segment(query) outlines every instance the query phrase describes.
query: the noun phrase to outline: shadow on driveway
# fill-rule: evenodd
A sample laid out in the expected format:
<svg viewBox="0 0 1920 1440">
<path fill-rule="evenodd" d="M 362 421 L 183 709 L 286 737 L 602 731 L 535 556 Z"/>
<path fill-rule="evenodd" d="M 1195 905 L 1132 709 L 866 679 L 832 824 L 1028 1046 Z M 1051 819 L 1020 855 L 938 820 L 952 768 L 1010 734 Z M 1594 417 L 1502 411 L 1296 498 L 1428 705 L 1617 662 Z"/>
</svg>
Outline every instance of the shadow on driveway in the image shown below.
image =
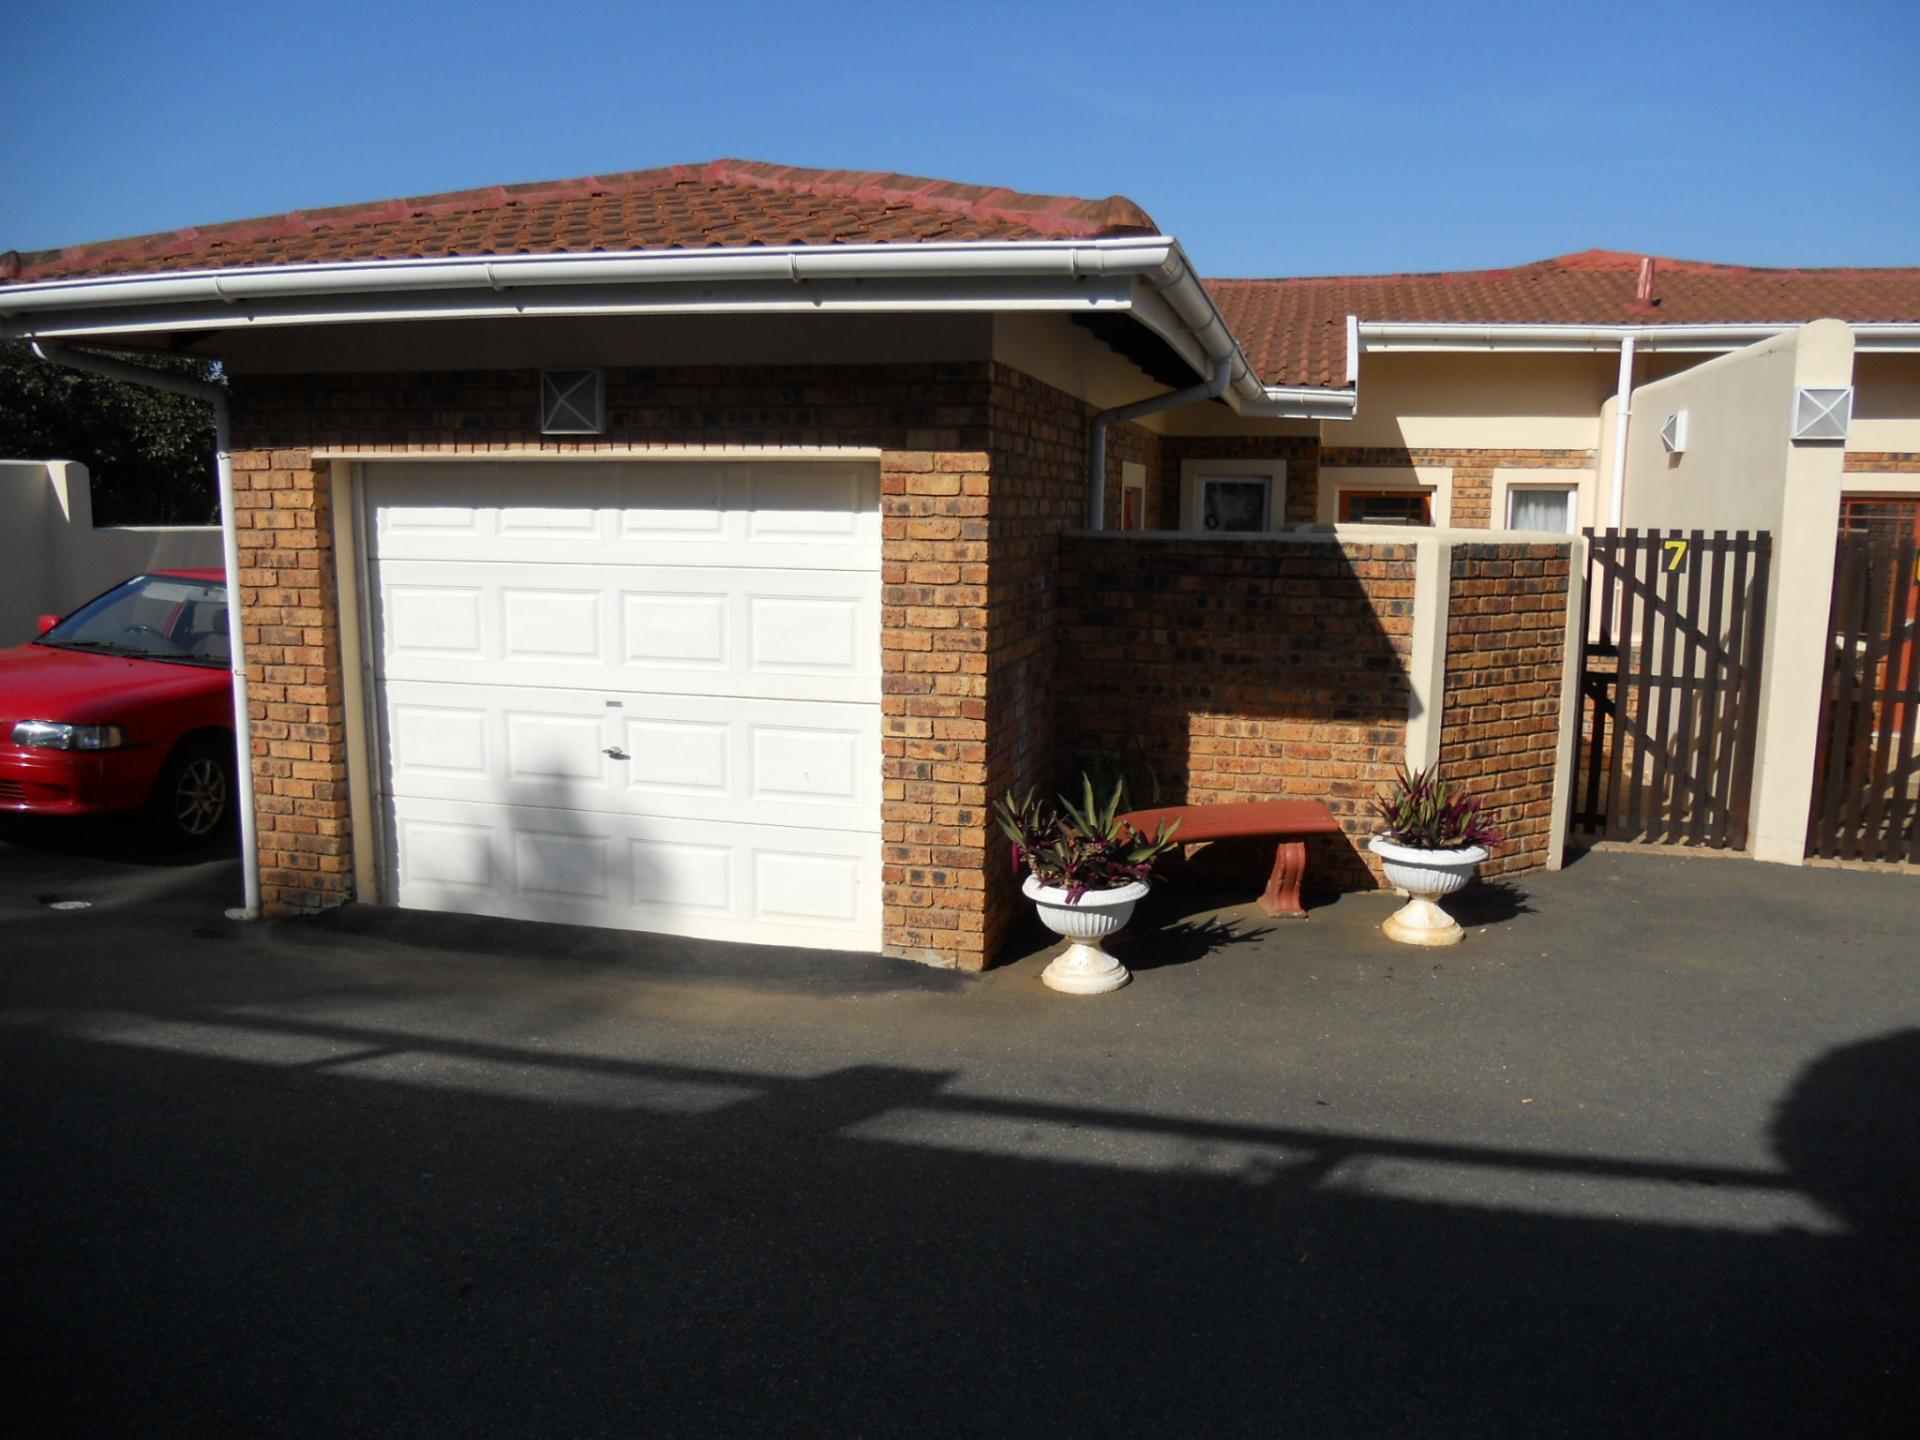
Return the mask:
<svg viewBox="0 0 1920 1440">
<path fill-rule="evenodd" d="M 1885 1435 L 1912 1418 L 1918 1030 L 1898 1026 L 1812 1051 L 1772 1111 L 1774 1163 L 1672 1154 L 1657 1107 L 1683 1083 L 1722 1129 L 1704 1048 L 1644 1077 L 1644 1141 L 1601 1146 L 1575 1116 L 1523 1135 L 1473 1135 L 1410 1083 L 1419 1044 L 1503 1046 L 1534 1003 L 1606 1032 L 1620 1019 L 1549 993 L 1580 981 L 1487 942 L 1454 969 L 1369 987 L 1335 976 L 1334 925 L 1320 920 L 1143 978 L 1108 1001 L 1047 1003 L 1020 969 L 996 980 L 827 985 L 818 995 L 746 993 L 723 973 L 677 1009 L 611 951 L 575 954 L 576 931 L 485 930 L 378 913 L 297 926 L 245 927 L 231 946 L 196 946 L 159 921 L 137 951 L 127 922 L 26 918 L 1 972 L 9 1102 L 0 1118 L 0 1216 L 17 1338 L 6 1357 L 8 1406 L 34 1435 L 1369 1435 Z M 608 985 L 597 1013 L 567 1030 L 545 987 L 586 970 Z M 1567 895 L 1513 927 L 1538 938 Z M 1421 1085 L 1482 1085 L 1434 1068 Z"/>
</svg>

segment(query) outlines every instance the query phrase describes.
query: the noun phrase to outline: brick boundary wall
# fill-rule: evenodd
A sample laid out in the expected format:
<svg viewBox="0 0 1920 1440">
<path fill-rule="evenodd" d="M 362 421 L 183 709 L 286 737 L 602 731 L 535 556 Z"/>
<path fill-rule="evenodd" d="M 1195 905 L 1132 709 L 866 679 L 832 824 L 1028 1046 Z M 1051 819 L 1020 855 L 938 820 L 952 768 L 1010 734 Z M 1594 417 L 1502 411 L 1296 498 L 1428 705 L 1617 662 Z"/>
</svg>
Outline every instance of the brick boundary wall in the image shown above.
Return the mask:
<svg viewBox="0 0 1920 1440">
<path fill-rule="evenodd" d="M 1497 469 L 1590 469 L 1596 464 L 1593 450 L 1463 449 L 1376 447 L 1322 447 L 1318 461 L 1323 469 L 1359 467 L 1408 468 L 1424 466 L 1449 468 L 1452 476 L 1451 527 L 1492 529 L 1493 472 Z"/>
<path fill-rule="evenodd" d="M 1149 528 L 1168 531 L 1181 530 L 1181 470 L 1186 460 L 1280 460 L 1286 462 L 1284 520 L 1287 524 L 1310 524 L 1316 521 L 1318 500 L 1318 473 L 1322 448 L 1316 436 L 1254 436 L 1220 437 L 1166 436 L 1161 441 L 1164 480 L 1157 500 L 1149 493 Z"/>
<path fill-rule="evenodd" d="M 1843 473 L 1920 474 L 1920 453 L 1902 452 L 1849 452 L 1845 453 L 1843 460 Z"/>
<path fill-rule="evenodd" d="M 1504 839 L 1482 870 L 1487 876 L 1512 875 L 1541 867 L 1547 860 L 1561 709 L 1570 558 L 1565 548 L 1543 545 L 1455 544 L 1451 564 L 1440 752 L 1441 775 L 1483 796 Z"/>
<path fill-rule="evenodd" d="M 1143 753 L 1163 785 L 1163 804 L 1306 798 L 1324 800 L 1342 820 L 1346 838 L 1313 841 L 1310 875 L 1317 882 L 1369 889 L 1378 883 L 1363 841 L 1373 832 L 1371 800 L 1405 756 L 1415 584 L 1414 546 L 1405 544 L 1068 536 L 1061 541 L 1059 671 L 1055 777 L 1067 778 L 1080 752 Z M 1248 859 L 1265 871 L 1271 851 Z"/>
</svg>

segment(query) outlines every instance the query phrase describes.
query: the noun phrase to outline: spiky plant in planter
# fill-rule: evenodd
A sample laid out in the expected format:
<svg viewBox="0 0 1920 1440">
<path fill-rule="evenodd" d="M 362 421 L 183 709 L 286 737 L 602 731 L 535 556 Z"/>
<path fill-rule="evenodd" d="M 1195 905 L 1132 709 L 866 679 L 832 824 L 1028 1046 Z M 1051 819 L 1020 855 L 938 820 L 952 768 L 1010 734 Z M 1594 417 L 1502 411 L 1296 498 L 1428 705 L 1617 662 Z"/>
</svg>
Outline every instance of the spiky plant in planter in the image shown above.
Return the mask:
<svg viewBox="0 0 1920 1440">
<path fill-rule="evenodd" d="M 1483 812 L 1482 802 L 1439 779 L 1437 765 L 1416 772 L 1400 767 L 1392 788 L 1375 800 L 1382 830 L 1369 843 L 1369 848 L 1382 858 L 1386 880 L 1409 894 L 1410 902 L 1385 922 L 1382 929 L 1393 939 L 1422 946 L 1458 944 L 1464 932 L 1434 901 L 1463 887 L 1500 837 Z"/>
<path fill-rule="evenodd" d="M 1061 798 L 1058 809 L 1031 789 L 1022 797 L 1010 792 L 993 806 L 997 821 L 1012 843 L 1012 861 L 1016 874 L 1024 863 L 1029 873 L 1023 887 L 1047 927 L 1075 942 L 1043 971 L 1042 980 L 1053 989 L 1077 994 L 1105 993 L 1127 983 L 1129 972 L 1100 947 L 1099 940 L 1122 929 L 1154 877 L 1154 861 L 1173 845 L 1176 826 L 1162 825 L 1150 839 L 1123 820 L 1125 785 L 1117 783 L 1105 805 L 1097 800 L 1091 780 L 1083 775 L 1081 804 Z"/>
<path fill-rule="evenodd" d="M 1415 772 L 1402 765 L 1397 771 L 1393 788 L 1375 799 L 1383 838 L 1408 849 L 1449 850 L 1475 846 L 1490 847 L 1498 843 L 1501 837 L 1484 816 L 1482 802 L 1439 779 L 1437 764 Z"/>
<path fill-rule="evenodd" d="M 997 821 L 1012 843 L 1012 863 L 1017 874 L 1023 863 L 1043 886 L 1066 891 L 1066 904 L 1078 904 L 1085 893 L 1118 889 L 1133 883 L 1150 884 L 1155 877 L 1154 860 L 1172 846 L 1176 825 L 1162 825 L 1157 835 L 1149 840 L 1120 817 L 1125 803 L 1125 783 L 1116 783 L 1105 805 L 1098 804 L 1090 778 L 1083 775 L 1082 803 L 1078 807 L 1062 796 L 1057 809 L 1031 788 L 1019 798 L 1010 791 L 993 806 Z"/>
</svg>

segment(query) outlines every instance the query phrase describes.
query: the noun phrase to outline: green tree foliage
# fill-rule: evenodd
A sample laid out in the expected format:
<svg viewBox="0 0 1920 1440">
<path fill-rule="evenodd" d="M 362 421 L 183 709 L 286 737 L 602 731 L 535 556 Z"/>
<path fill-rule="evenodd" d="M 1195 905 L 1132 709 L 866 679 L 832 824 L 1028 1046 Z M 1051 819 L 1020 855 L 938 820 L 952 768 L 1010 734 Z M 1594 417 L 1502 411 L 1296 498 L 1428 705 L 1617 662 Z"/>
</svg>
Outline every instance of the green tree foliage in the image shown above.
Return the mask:
<svg viewBox="0 0 1920 1440">
<path fill-rule="evenodd" d="M 204 401 L 106 379 L 40 361 L 23 342 L 0 342 L 0 458 L 75 460 L 86 464 L 91 478 L 95 525 L 217 523 L 219 516 L 214 468 L 215 436 L 211 406 Z M 193 358 L 130 356 L 139 364 L 201 379 L 217 379 L 218 363 Z"/>
</svg>

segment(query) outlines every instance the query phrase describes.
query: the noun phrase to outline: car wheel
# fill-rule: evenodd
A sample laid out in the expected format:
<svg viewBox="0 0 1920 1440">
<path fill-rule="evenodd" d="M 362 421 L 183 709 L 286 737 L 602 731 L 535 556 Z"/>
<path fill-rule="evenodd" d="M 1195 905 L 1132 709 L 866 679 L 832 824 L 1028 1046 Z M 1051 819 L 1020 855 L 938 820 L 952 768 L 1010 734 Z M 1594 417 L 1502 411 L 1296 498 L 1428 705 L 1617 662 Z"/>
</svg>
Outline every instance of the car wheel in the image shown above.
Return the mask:
<svg viewBox="0 0 1920 1440">
<path fill-rule="evenodd" d="M 181 745 L 169 759 L 156 782 L 150 801 L 150 818 L 160 839 L 184 847 L 209 840 L 223 828 L 235 809 L 232 751 L 211 742 L 201 741 Z"/>
</svg>

